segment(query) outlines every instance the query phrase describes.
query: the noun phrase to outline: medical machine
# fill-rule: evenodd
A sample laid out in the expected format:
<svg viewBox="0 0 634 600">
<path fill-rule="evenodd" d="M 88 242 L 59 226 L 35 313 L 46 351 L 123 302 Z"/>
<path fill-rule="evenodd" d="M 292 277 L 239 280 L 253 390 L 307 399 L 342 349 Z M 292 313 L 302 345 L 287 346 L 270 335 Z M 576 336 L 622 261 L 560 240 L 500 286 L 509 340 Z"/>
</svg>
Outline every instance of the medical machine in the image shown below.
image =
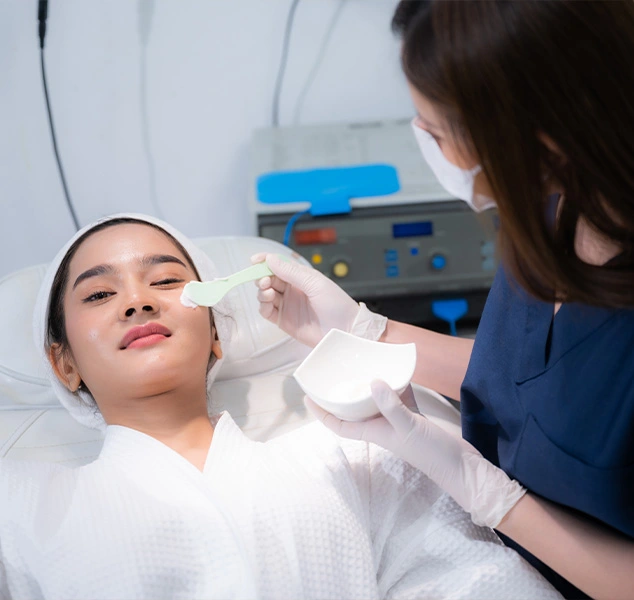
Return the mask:
<svg viewBox="0 0 634 600">
<path fill-rule="evenodd" d="M 442 188 L 425 162 L 416 143 L 409 120 L 260 129 L 253 132 L 250 207 L 255 219 L 258 235 L 285 243 L 309 261 L 316 268 L 334 280 L 355 299 L 366 302 L 371 309 L 400 321 L 447 329 L 438 319 L 449 321 L 462 317 L 464 323 L 478 321 L 497 266 L 495 251 L 496 210 L 475 214 L 464 202 L 457 200 Z M 277 175 L 298 177 L 302 172 L 313 177 L 315 170 L 331 175 L 339 169 L 345 174 L 350 166 L 365 167 L 371 179 L 375 169 L 392 167 L 399 179 L 396 191 L 382 193 L 389 188 L 384 171 L 379 172 L 377 193 L 365 189 L 356 196 L 353 187 L 347 211 L 338 204 L 330 215 L 328 197 L 341 188 L 341 181 L 328 180 L 323 187 L 327 195 L 326 209 L 311 210 L 315 188 L 306 189 L 297 183 L 294 196 L 288 185 L 279 187 L 280 202 L 274 202 L 275 191 L 268 178 Z"/>
</svg>

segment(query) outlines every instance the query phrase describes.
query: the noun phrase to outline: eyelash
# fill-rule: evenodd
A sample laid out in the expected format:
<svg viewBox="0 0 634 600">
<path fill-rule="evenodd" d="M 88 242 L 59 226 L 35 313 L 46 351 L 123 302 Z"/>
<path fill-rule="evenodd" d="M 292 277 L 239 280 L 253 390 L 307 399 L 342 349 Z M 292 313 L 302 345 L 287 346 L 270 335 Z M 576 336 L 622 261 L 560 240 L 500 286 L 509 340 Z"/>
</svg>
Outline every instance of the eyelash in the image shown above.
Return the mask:
<svg viewBox="0 0 634 600">
<path fill-rule="evenodd" d="M 114 292 L 109 292 L 101 290 L 93 293 L 83 299 L 83 303 L 89 303 L 97 301 L 102 300 L 114 294 Z M 168 278 L 149 284 L 152 286 L 165 286 L 184 282 L 184 279 L 174 278 Z"/>
<path fill-rule="evenodd" d="M 112 293 L 104 291 L 99 291 L 94 293 L 83 299 L 83 303 L 88 303 L 97 301 L 102 300 L 106 298 L 112 294 Z"/>
<path fill-rule="evenodd" d="M 168 278 L 161 280 L 150 285 L 155 286 L 168 285 L 178 283 L 180 283 L 184 281 L 183 279 L 175 278 Z"/>
</svg>

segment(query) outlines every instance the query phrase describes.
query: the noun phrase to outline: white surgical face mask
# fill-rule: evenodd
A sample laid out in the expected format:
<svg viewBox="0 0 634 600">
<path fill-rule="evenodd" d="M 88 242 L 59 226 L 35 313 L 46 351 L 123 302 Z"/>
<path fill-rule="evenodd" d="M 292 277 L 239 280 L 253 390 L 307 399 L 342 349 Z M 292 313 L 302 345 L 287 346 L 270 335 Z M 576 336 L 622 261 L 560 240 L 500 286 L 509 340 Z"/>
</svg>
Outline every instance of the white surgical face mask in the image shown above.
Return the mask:
<svg viewBox="0 0 634 600">
<path fill-rule="evenodd" d="M 412 127 L 421 152 L 441 185 L 451 194 L 464 201 L 476 212 L 481 212 L 489 208 L 495 207 L 496 203 L 491 199 L 479 194 L 474 199 L 474 184 L 475 176 L 482 170 L 480 165 L 468 170 L 462 169 L 447 160 L 435 139 L 430 133 L 416 124 L 416 118 L 412 122 Z"/>
</svg>

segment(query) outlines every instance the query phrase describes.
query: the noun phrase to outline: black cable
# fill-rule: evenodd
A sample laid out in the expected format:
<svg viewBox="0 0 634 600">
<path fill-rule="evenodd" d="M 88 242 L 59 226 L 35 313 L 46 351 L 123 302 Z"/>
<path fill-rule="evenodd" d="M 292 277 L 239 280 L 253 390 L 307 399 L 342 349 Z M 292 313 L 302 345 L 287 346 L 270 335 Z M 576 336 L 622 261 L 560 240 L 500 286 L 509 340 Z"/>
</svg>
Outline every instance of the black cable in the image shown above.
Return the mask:
<svg viewBox="0 0 634 600">
<path fill-rule="evenodd" d="M 40 45 L 41 70 L 47 110 L 54 151 L 67 205 L 77 232 L 81 228 L 78 220 L 70 198 L 58 150 L 57 145 L 50 104 L 45 71 L 44 56 L 44 39 L 46 31 L 47 6 L 48 2 L 40 0 L 38 4 L 39 35 Z"/>
<path fill-rule="evenodd" d="M 340 0 L 328 26 L 316 59 L 312 68 L 307 78 L 303 88 L 298 97 L 293 118 L 293 124 L 298 124 L 300 119 L 300 114 L 302 110 L 304 102 L 318 72 L 327 50 L 329 42 L 337 22 L 344 6 L 345 0 Z"/>
<path fill-rule="evenodd" d="M 48 92 L 45 73 L 44 60 L 44 52 L 42 47 L 40 51 L 43 84 L 49 121 L 52 139 L 54 151 L 67 204 L 74 224 L 77 231 L 81 228 L 80 227 L 75 211 L 70 198 L 57 146 L 56 137 L 52 117 Z"/>
<path fill-rule="evenodd" d="M 279 125 L 279 104 L 282 85 L 287 59 L 294 16 L 299 0 L 293 0 L 289 9 L 286 24 L 282 52 L 275 88 L 273 99 L 272 118 L 272 123 L 275 128 Z"/>
<path fill-rule="evenodd" d="M 38 0 L 38 19 L 39 25 L 38 29 L 40 44 L 40 48 L 44 48 L 44 40 L 46 33 L 46 24 L 48 9 L 48 0 Z"/>
</svg>

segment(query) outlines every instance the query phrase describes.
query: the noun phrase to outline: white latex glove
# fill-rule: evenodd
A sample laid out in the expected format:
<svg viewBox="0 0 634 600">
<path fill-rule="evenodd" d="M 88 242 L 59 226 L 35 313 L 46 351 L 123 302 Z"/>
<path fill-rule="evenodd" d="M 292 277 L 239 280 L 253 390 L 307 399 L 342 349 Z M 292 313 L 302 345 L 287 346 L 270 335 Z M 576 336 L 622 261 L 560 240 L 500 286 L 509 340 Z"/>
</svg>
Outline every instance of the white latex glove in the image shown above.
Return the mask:
<svg viewBox="0 0 634 600">
<path fill-rule="evenodd" d="M 261 315 L 304 344 L 314 347 L 330 329 L 336 328 L 373 341 L 378 340 L 385 329 L 387 318 L 369 311 L 365 305 L 354 300 L 335 283 L 314 268 L 291 261 L 283 261 L 277 255 L 260 253 L 250 257 L 253 264 L 265 261 L 276 276 L 265 277 L 257 281 Z"/>
<path fill-rule="evenodd" d="M 403 401 L 384 381 L 376 380 L 372 382 L 373 397 L 382 415 L 363 422 L 352 422 L 342 421 L 322 409 L 306 397 L 307 408 L 330 429 L 342 437 L 373 442 L 389 450 L 423 472 L 442 489 L 451 495 L 464 510 L 470 513 L 474 524 L 494 528 L 527 491 L 518 482 L 511 480 L 505 472 L 488 461 L 468 442 L 447 432 L 421 415 L 411 411 L 405 404 L 415 407 L 415 398 L 410 385 L 403 394 Z"/>
</svg>

